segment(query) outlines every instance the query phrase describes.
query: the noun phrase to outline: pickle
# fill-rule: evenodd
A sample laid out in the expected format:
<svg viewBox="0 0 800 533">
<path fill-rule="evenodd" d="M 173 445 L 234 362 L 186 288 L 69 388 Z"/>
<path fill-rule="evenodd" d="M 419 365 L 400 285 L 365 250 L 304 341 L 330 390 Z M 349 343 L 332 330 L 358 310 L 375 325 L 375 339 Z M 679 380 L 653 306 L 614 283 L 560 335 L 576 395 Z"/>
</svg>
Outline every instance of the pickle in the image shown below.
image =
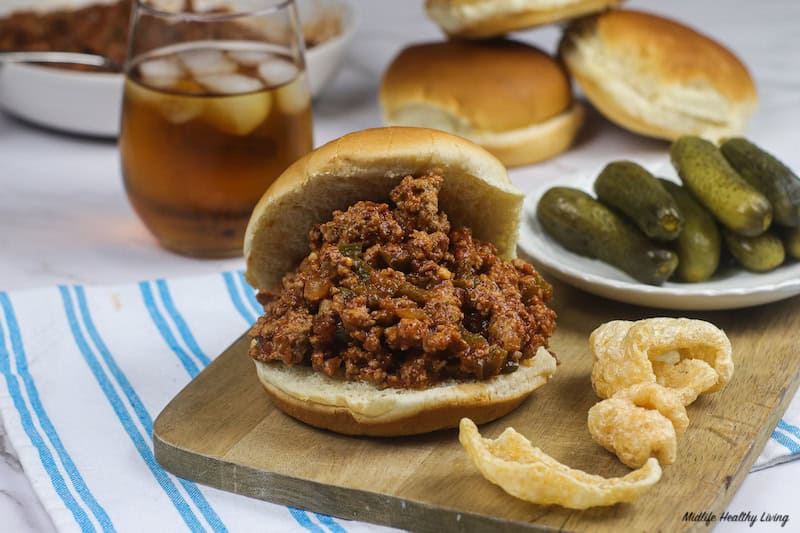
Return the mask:
<svg viewBox="0 0 800 533">
<path fill-rule="evenodd" d="M 683 226 L 683 218 L 679 208 L 674 199 L 653 175 L 636 163 L 628 161 L 618 161 L 607 164 L 594 183 L 594 189 L 598 199 L 605 204 L 622 212 L 647 236 L 654 239 L 668 241 L 677 238 Z"/>
<path fill-rule="evenodd" d="M 769 200 L 740 176 L 730 165 L 716 146 L 710 142 L 694 136 L 684 136 L 676 140 L 672 145 L 670 151 L 672 162 L 684 184 L 700 202 L 720 221 L 723 226 L 738 234 L 746 236 L 755 236 L 761 234 L 770 226 L 772 219 L 772 208 Z"/>
<path fill-rule="evenodd" d="M 774 221 L 782 225 L 793 227 L 800 225 L 800 180 L 792 171 L 776 158 L 744 138 L 732 138 L 724 142 L 720 147 L 721 152 L 735 170 L 751 185 L 765 195 L 772 204 Z"/>
<path fill-rule="evenodd" d="M 674 243 L 679 259 L 679 263 L 676 273 L 682 279 L 688 282 L 696 282 L 703 281 L 711 277 L 717 269 L 720 261 L 721 239 L 717 224 L 709 212 L 696 201 L 688 191 L 679 185 L 664 179 L 659 179 L 660 183 L 675 200 L 684 218 L 684 224 L 683 229 Z"/>
<path fill-rule="evenodd" d="M 728 249 L 737 262 L 747 269 L 756 272 L 766 272 L 775 268 L 782 264 L 785 258 L 785 252 L 782 240 L 770 231 L 754 237 L 747 237 L 734 233 L 724 227 L 722 232 Z"/>
<path fill-rule="evenodd" d="M 800 227 L 788 228 L 790 227 L 781 227 L 780 231 L 785 250 L 788 255 L 796 259 L 800 259 Z"/>
<path fill-rule="evenodd" d="M 662 283 L 671 276 L 677 266 L 678 260 L 676 253 L 655 246 L 635 227 L 613 211 L 584 192 L 576 189 L 564 187 L 553 187 L 544 194 L 537 205 L 537 217 L 544 230 L 567 249 L 578 254 L 598 259 L 617 267 L 641 282 L 657 285 Z"/>
</svg>

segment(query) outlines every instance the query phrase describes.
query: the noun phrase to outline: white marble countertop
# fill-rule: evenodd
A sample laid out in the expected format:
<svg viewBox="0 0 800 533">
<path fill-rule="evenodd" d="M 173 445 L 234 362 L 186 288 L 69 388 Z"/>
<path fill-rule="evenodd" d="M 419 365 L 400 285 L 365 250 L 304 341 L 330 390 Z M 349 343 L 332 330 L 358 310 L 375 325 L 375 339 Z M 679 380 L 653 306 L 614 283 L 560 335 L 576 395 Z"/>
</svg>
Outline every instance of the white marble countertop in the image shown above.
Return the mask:
<svg viewBox="0 0 800 533">
<path fill-rule="evenodd" d="M 216 261 L 187 259 L 160 249 L 135 216 L 124 197 L 116 148 L 114 142 L 69 136 L 39 129 L 0 113 L 0 291 L 65 283 L 102 284 L 215 272 L 244 266 L 241 259 Z M 747 133 L 796 169 L 800 167 L 800 153 L 796 149 L 800 135 L 800 42 L 797 38 L 800 4 L 794 0 L 751 1 L 721 0 L 715 2 L 630 0 L 628 6 L 666 14 L 704 30 L 736 51 L 750 68 L 759 88 L 762 103 Z M 345 68 L 314 107 L 315 137 L 317 145 L 347 132 L 381 124 L 375 94 L 383 68 L 395 53 L 407 43 L 441 38 L 437 28 L 424 17 L 421 1 L 351 0 L 361 14 L 361 23 Z M 633 157 L 642 162 L 666 159 L 666 144 L 633 136 L 593 113 L 575 149 L 549 162 L 512 171 L 512 179 L 523 191 L 541 177 L 595 167 L 614 158 Z M 748 475 L 727 509 L 732 513 L 789 513 L 790 520 L 785 530 L 800 531 L 800 512 L 794 487 L 800 475 L 800 460 Z M 52 523 L 37 500 L 0 427 L 0 529 L 7 531 L 53 531 Z M 555 49 L 559 28 L 549 27 L 522 33 L 518 36 L 550 51 Z M 720 523 L 716 531 L 750 530 L 749 524 Z M 780 526 L 757 523 L 756 528 L 779 530 Z"/>
</svg>

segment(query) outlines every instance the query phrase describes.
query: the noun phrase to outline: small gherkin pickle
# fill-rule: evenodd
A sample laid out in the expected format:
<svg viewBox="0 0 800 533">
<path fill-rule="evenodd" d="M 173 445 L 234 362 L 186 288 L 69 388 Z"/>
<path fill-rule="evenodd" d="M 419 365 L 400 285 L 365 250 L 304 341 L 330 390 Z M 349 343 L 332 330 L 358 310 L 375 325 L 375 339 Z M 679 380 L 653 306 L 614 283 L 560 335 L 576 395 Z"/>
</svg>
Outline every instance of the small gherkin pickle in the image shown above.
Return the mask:
<svg viewBox="0 0 800 533">
<path fill-rule="evenodd" d="M 800 227 L 788 228 L 790 227 L 782 227 L 780 230 L 780 234 L 787 254 L 793 258 L 800 259 Z"/>
<path fill-rule="evenodd" d="M 733 138 L 725 141 L 720 147 L 721 152 L 735 170 L 749 183 L 767 197 L 773 207 L 774 221 L 785 226 L 796 227 L 800 225 L 800 179 L 787 167 L 775 157 L 761 149 L 753 143 L 743 138 Z"/>
<path fill-rule="evenodd" d="M 747 236 L 755 236 L 765 232 L 772 222 L 772 206 L 766 197 L 747 182 L 734 170 L 716 146 L 710 142 L 695 136 L 684 136 L 677 139 L 670 148 L 671 159 L 683 183 L 701 203 L 720 221 L 723 226 L 740 235 Z"/>
<path fill-rule="evenodd" d="M 785 258 L 785 252 L 782 240 L 771 232 L 767 232 L 755 237 L 747 237 L 736 234 L 723 227 L 722 233 L 728 249 L 737 262 L 747 269 L 756 272 L 767 272 L 781 265 Z"/>
<path fill-rule="evenodd" d="M 696 201 L 688 191 L 676 183 L 663 179 L 659 179 L 660 183 L 675 199 L 684 217 L 684 228 L 674 243 L 679 259 L 679 263 L 676 273 L 682 279 L 688 282 L 698 282 L 703 281 L 711 277 L 717 269 L 720 261 L 721 239 L 717 224 L 709 212 Z"/>
<path fill-rule="evenodd" d="M 619 268 L 641 282 L 657 285 L 662 283 L 671 276 L 678 264 L 678 258 L 674 252 L 656 247 L 639 230 L 610 209 L 581 190 L 565 187 L 555 187 L 548 190 L 540 199 L 537 206 L 537 218 L 545 231 L 568 250 L 581 255 L 596 258 Z"/>
<path fill-rule="evenodd" d="M 636 163 L 629 161 L 614 161 L 605 167 L 595 181 L 594 189 L 598 199 L 605 204 L 618 210 L 626 215 L 650 238 L 667 241 L 677 238 L 683 227 L 684 220 L 677 203 L 652 174 Z"/>
</svg>

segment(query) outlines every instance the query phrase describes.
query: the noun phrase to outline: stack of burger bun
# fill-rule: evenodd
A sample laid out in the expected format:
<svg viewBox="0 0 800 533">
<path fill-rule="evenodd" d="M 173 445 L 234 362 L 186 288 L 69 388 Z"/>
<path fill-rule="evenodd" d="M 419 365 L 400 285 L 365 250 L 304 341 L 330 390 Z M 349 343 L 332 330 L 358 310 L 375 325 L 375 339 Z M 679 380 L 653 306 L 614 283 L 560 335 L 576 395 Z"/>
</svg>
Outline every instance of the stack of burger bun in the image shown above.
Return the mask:
<svg viewBox="0 0 800 533">
<path fill-rule="evenodd" d="M 380 87 L 380 100 L 385 124 L 434 128 L 464 136 L 487 149 L 507 166 L 527 165 L 550 158 L 570 148 L 584 120 L 583 108 L 572 96 L 570 76 L 576 80 L 586 98 L 610 121 L 640 135 L 671 140 L 684 135 L 696 135 L 713 140 L 742 134 L 757 104 L 756 88 L 744 64 L 730 51 L 712 39 L 676 21 L 643 12 L 616 8 L 623 0 L 426 0 L 426 12 L 448 37 L 448 41 L 414 44 L 399 52 L 387 68 Z M 558 47 L 558 60 L 532 46 L 505 38 L 505 33 L 568 20 Z"/>
<path fill-rule="evenodd" d="M 392 62 L 384 76 L 380 91 L 380 98 L 385 122 L 390 125 L 419 126 L 447 131 L 465 137 L 482 146 L 508 166 L 524 165 L 549 158 L 567 149 L 572 143 L 583 121 L 584 109 L 572 99 L 570 80 L 564 68 L 547 54 L 531 46 L 515 41 L 499 39 L 488 41 L 455 40 L 414 45 L 403 50 Z"/>
</svg>

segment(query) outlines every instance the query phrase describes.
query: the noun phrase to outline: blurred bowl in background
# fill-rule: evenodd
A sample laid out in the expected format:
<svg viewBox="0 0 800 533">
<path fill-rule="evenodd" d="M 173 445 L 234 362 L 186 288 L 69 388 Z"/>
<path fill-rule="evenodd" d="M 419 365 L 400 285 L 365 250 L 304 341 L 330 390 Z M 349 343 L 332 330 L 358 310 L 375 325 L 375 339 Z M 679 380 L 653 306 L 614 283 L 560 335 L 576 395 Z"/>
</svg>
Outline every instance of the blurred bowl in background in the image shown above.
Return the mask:
<svg viewBox="0 0 800 533">
<path fill-rule="evenodd" d="M 121 105 L 123 78 L 121 74 L 79 72 L 28 64 L 8 64 L 0 67 L 0 107 L 10 114 L 39 125 L 79 134 L 112 137 L 118 135 Z"/>
<path fill-rule="evenodd" d="M 334 37 L 318 44 L 311 48 L 306 50 L 306 61 L 309 80 L 312 96 L 316 98 L 333 79 L 335 75 L 340 69 L 344 61 L 348 47 L 355 33 L 358 21 L 356 12 L 352 6 L 343 0 L 329 0 L 326 4 L 335 7 L 339 12 L 342 21 L 341 32 Z"/>
<path fill-rule="evenodd" d="M 37 65 L 20 63 L 0 65 L 0 108 L 12 115 L 38 125 L 78 134 L 103 137 L 116 137 L 119 131 L 123 78 L 122 74 L 75 71 Z M 338 10 L 342 23 L 341 32 L 335 36 L 317 44 L 306 51 L 307 70 L 312 96 L 317 98 L 340 70 L 357 25 L 356 11 L 344 0 L 327 0 L 318 4 Z M 53 7 L 60 5 L 54 0 Z"/>
</svg>

